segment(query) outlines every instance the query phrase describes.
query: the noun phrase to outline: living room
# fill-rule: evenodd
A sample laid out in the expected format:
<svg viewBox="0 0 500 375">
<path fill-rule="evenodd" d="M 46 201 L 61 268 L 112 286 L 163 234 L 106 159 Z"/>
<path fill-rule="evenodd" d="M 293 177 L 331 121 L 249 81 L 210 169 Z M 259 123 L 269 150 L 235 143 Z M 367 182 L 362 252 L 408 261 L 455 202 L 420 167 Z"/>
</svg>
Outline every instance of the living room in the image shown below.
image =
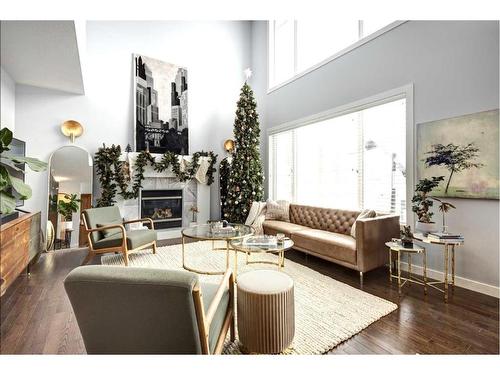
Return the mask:
<svg viewBox="0 0 500 375">
<path fill-rule="evenodd" d="M 9 354 L 218 354 L 245 364 L 251 354 L 292 354 L 305 366 L 315 365 L 314 354 L 461 354 L 499 354 L 499 20 L 481 20 L 489 14 L 467 16 L 467 9 L 448 20 L 432 20 L 424 14 L 362 17 L 351 8 L 341 20 L 316 17 L 317 9 L 302 17 L 299 7 L 288 16 L 273 12 L 250 20 L 243 10 L 224 17 L 203 15 L 201 6 L 188 20 L 146 20 L 130 16 L 125 5 L 122 14 L 103 19 L 92 6 L 78 17 L 70 8 L 38 16 L 13 6 L 1 21 L 1 233 L 0 362 L 17 360 Z M 278 357 L 260 356 L 252 364 L 267 366 Z M 183 360 L 171 355 L 173 363 L 182 365 Z M 444 17 L 438 8 L 431 18 Z M 295 366 L 279 358 L 280 366 Z M 113 364 L 125 357 L 111 357 Z"/>
</svg>

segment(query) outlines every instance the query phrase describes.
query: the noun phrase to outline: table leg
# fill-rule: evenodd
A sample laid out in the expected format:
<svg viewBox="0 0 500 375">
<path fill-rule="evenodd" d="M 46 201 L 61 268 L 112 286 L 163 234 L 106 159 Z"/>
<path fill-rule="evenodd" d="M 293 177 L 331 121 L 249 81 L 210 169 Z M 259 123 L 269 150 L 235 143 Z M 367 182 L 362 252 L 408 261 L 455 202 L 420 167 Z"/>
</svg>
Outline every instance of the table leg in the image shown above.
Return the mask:
<svg viewBox="0 0 500 375">
<path fill-rule="evenodd" d="M 235 282 L 237 281 L 238 263 L 238 252 L 235 248 L 234 253 L 234 276 Z"/>
<path fill-rule="evenodd" d="M 246 263 L 248 266 L 249 262 L 249 254 L 250 256 L 249 252 L 246 252 Z"/>
<path fill-rule="evenodd" d="M 411 253 L 408 253 L 408 279 L 411 279 L 412 275 L 412 266 Z M 410 287 L 411 286 L 411 282 L 408 282 L 408 286 Z"/>
<path fill-rule="evenodd" d="M 423 254 L 423 272 L 424 290 L 424 294 L 427 294 L 427 267 L 426 254 L 426 250 L 424 247 Z"/>
<path fill-rule="evenodd" d="M 184 269 L 185 267 L 185 238 L 183 234 L 182 236 L 182 265 Z"/>
<path fill-rule="evenodd" d="M 284 268 L 285 264 L 285 262 L 284 251 L 279 252 L 281 253 L 281 268 Z"/>
<path fill-rule="evenodd" d="M 455 284 L 455 245 L 453 244 L 451 248 L 452 256 L 452 285 L 454 288 Z"/>
<path fill-rule="evenodd" d="M 391 284 L 392 282 L 392 250 L 393 249 L 389 248 L 389 280 Z"/>
<path fill-rule="evenodd" d="M 400 266 L 401 258 L 401 252 L 398 251 L 397 265 L 398 269 L 398 294 L 401 295 L 401 270 Z"/>
<path fill-rule="evenodd" d="M 449 251 L 448 244 L 445 244 L 444 249 L 444 295 L 445 301 L 447 304 L 448 300 L 448 267 L 449 261 L 448 256 Z"/>
<path fill-rule="evenodd" d="M 230 265 L 230 247 L 229 240 L 226 240 L 226 270 L 229 269 Z"/>
</svg>

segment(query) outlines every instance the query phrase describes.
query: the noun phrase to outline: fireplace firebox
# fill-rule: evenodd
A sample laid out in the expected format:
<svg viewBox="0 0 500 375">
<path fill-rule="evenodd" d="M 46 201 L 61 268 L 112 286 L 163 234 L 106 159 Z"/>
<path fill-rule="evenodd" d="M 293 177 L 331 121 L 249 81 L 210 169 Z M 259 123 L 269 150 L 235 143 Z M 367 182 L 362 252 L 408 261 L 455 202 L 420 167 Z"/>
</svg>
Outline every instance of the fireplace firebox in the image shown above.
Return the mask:
<svg viewBox="0 0 500 375">
<path fill-rule="evenodd" d="M 142 190 L 140 200 L 140 214 L 141 218 L 150 218 L 154 221 L 155 229 L 182 228 L 183 205 L 182 190 L 172 189 L 167 190 Z"/>
</svg>

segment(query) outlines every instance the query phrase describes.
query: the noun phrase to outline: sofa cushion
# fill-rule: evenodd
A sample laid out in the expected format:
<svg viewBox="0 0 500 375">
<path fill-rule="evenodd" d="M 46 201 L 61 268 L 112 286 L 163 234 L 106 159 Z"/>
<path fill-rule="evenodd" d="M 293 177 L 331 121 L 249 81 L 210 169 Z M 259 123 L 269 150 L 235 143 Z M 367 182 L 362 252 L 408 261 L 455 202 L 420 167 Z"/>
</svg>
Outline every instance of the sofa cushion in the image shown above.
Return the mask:
<svg viewBox="0 0 500 375">
<path fill-rule="evenodd" d="M 262 225 L 264 230 L 264 234 L 276 235 L 276 233 L 283 233 L 289 236 L 294 232 L 302 230 L 310 229 L 307 227 L 287 222 L 274 220 L 265 220 Z"/>
<path fill-rule="evenodd" d="M 138 230 L 126 231 L 127 241 L 127 246 L 129 250 L 131 250 L 148 243 L 155 241 L 157 237 L 156 231 L 147 229 L 143 230 Z M 122 242 L 122 236 L 121 232 L 116 234 L 115 234 L 97 241 L 94 245 L 94 249 L 100 249 L 104 248 L 117 247 L 121 246 Z"/>
<path fill-rule="evenodd" d="M 295 224 L 306 226 L 313 229 L 318 229 L 343 234 L 350 234 L 351 227 L 360 213 L 357 211 L 353 211 L 315 207 L 302 205 L 290 204 L 290 221 Z"/>
<path fill-rule="evenodd" d="M 220 335 L 223 325 L 225 317 L 228 307 L 230 299 L 229 293 L 229 289 L 225 289 L 220 302 L 217 308 L 214 316 L 210 325 L 209 332 L 209 348 L 211 353 L 213 353 L 218 339 Z M 202 292 L 203 303 L 205 312 L 206 314 L 217 292 L 219 285 L 211 283 L 200 283 L 200 287 Z"/>
<path fill-rule="evenodd" d="M 304 230 L 296 231 L 291 234 L 291 238 L 297 247 L 337 260 L 344 261 L 352 264 L 356 264 L 356 240 L 349 235 L 330 232 L 322 230 L 312 229 L 306 229 Z"/>
<path fill-rule="evenodd" d="M 266 210 L 265 215 L 266 219 L 271 220 L 278 220 L 288 222 L 290 221 L 289 214 L 289 210 L 290 204 L 287 200 L 282 200 L 274 201 L 269 198 L 266 202 Z"/>
</svg>

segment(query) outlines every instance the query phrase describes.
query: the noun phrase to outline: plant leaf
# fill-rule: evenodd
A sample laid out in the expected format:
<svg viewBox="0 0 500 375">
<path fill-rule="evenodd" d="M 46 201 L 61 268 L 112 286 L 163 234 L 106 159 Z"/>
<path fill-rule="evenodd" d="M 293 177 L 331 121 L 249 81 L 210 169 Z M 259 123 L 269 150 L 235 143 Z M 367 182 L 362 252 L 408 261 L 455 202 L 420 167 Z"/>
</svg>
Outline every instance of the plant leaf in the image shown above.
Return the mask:
<svg viewBox="0 0 500 375">
<path fill-rule="evenodd" d="M 9 159 L 16 163 L 24 163 L 28 165 L 30 169 L 36 172 L 44 171 L 47 167 L 47 163 L 31 157 L 25 157 L 7 154 L 1 156 L 8 159 Z"/>
<path fill-rule="evenodd" d="M 0 162 L 0 165 L 3 165 L 12 169 L 19 172 L 26 173 L 22 169 L 17 166 L 16 165 L 15 163 L 8 158 L 3 155 Z"/>
<path fill-rule="evenodd" d="M 10 181 L 13 188 L 16 192 L 20 194 L 23 199 L 29 199 L 32 195 L 32 190 L 30 186 L 24 183 L 21 179 L 11 176 L 10 177 Z"/>
<path fill-rule="evenodd" d="M 0 165 L 0 191 L 9 186 L 10 182 L 9 181 L 9 175 L 7 170 L 4 166 Z"/>
<path fill-rule="evenodd" d="M 2 149 L 3 150 L 7 150 L 10 148 L 6 147 L 12 142 L 13 134 L 11 130 L 7 128 L 4 128 L 0 130 L 0 146 Z"/>
<path fill-rule="evenodd" d="M 13 197 L 2 191 L 0 191 L 0 212 L 6 214 L 13 212 L 16 206 L 16 201 Z"/>
</svg>

